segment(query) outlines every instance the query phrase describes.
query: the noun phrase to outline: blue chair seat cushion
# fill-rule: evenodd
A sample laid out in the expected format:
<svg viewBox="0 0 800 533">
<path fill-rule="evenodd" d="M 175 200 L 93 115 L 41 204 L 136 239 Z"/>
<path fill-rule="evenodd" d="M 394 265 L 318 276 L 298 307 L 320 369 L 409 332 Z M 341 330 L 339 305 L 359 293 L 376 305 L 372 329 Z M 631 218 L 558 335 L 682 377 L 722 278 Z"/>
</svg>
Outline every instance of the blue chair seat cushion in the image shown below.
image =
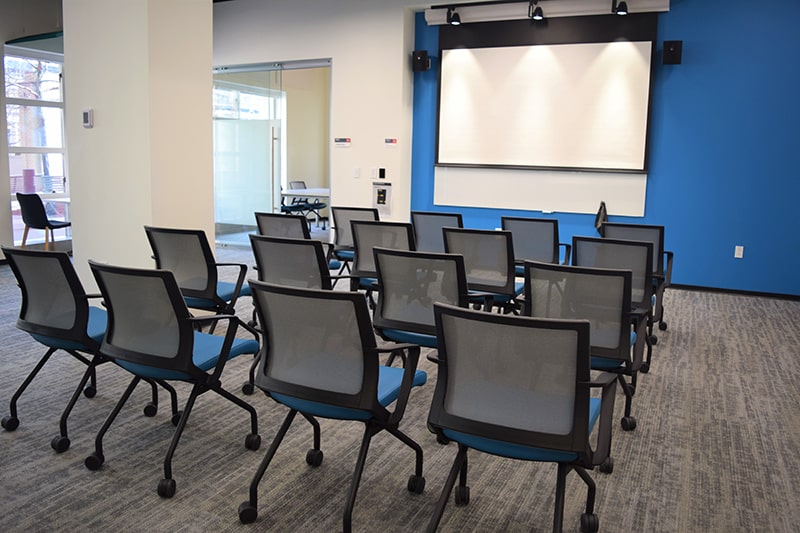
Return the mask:
<svg viewBox="0 0 800 533">
<path fill-rule="evenodd" d="M 340 261 L 335 259 L 331 259 L 328 263 L 328 269 L 331 270 L 337 270 L 341 268 L 341 263 Z"/>
<path fill-rule="evenodd" d="M 504 303 L 508 302 L 512 299 L 512 295 L 496 293 L 492 293 L 494 302 Z M 521 295 L 524 290 L 524 281 L 515 281 L 514 286 L 514 297 Z M 482 298 L 481 294 L 482 294 L 486 291 L 468 291 L 468 296 L 472 298 Z M 475 296 L 477 292 L 477 296 Z"/>
<path fill-rule="evenodd" d="M 270 397 L 292 409 L 314 416 L 333 419 L 348 420 L 368 420 L 373 416 L 369 411 L 337 406 L 309 400 L 302 399 L 283 394 L 271 392 Z M 394 367 L 380 366 L 379 370 L 377 399 L 381 406 L 386 407 L 395 401 L 399 395 L 404 369 Z M 415 370 L 412 387 L 421 386 L 427 381 L 427 374 L 421 370 Z"/>
<path fill-rule="evenodd" d="M 383 336 L 395 342 L 404 343 L 409 343 L 430 348 L 438 348 L 438 344 L 436 335 L 430 335 L 426 334 L 394 329 L 382 329 L 381 332 Z"/>
<path fill-rule="evenodd" d="M 567 463 L 574 461 L 578 458 L 578 454 L 573 452 L 561 451 L 528 446 L 473 435 L 449 429 L 443 429 L 443 433 L 448 439 L 462 444 L 470 448 L 494 455 L 516 459 L 532 461 Z M 589 409 L 589 431 L 591 431 L 599 417 L 602 401 L 598 398 L 591 398 Z"/>
<path fill-rule="evenodd" d="M 354 258 L 354 250 L 348 249 L 344 249 L 342 250 L 338 250 L 334 251 L 334 255 L 339 259 L 345 261 L 352 261 Z"/>
<path fill-rule="evenodd" d="M 624 366 L 625 361 L 617 359 L 613 359 L 594 356 L 590 358 L 590 367 L 595 370 L 608 371 L 617 370 Z M 635 332 L 631 331 L 630 336 L 630 342 L 631 346 L 635 345 L 637 337 Z"/>
<path fill-rule="evenodd" d="M 224 337 L 200 332 L 194 332 L 193 364 L 202 371 L 207 372 L 216 366 L 220 356 L 224 341 Z M 119 365 L 138 376 L 155 379 L 188 381 L 192 378 L 184 372 L 163 369 L 122 360 L 115 360 Z M 253 339 L 234 339 L 227 359 L 229 360 L 244 354 L 256 354 L 259 349 L 259 343 Z"/>
<path fill-rule="evenodd" d="M 218 297 L 227 302 L 231 301 L 234 297 L 236 284 L 231 282 L 218 281 L 216 291 Z M 217 307 L 214 301 L 210 299 L 191 297 L 184 298 L 187 307 L 203 309 L 212 309 Z M 248 283 L 244 283 L 241 289 L 238 296 L 249 296 L 252 294 Z"/>
<path fill-rule="evenodd" d="M 107 326 L 107 313 L 104 309 L 90 306 L 87 327 L 87 336 L 96 342 L 98 346 L 102 342 Z M 91 348 L 85 344 L 78 341 L 67 340 L 54 337 L 37 334 L 31 334 L 34 339 L 43 344 L 49 347 L 67 350 L 87 351 Z"/>
</svg>

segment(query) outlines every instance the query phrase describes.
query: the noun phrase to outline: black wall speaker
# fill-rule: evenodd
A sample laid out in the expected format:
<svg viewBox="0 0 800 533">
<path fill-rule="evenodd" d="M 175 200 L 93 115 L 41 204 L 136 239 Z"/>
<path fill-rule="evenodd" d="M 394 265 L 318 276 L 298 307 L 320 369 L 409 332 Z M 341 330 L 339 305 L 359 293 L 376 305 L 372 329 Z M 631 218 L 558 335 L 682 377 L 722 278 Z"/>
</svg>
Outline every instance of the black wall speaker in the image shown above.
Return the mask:
<svg viewBox="0 0 800 533">
<path fill-rule="evenodd" d="M 417 51 L 412 51 L 412 70 L 415 72 L 425 71 L 430 69 L 430 60 L 428 56 L 428 52 L 425 50 L 421 50 Z"/>
<path fill-rule="evenodd" d="M 681 64 L 682 58 L 682 41 L 678 40 L 676 41 L 664 41 L 662 53 L 662 63 L 666 65 L 669 64 Z"/>
</svg>

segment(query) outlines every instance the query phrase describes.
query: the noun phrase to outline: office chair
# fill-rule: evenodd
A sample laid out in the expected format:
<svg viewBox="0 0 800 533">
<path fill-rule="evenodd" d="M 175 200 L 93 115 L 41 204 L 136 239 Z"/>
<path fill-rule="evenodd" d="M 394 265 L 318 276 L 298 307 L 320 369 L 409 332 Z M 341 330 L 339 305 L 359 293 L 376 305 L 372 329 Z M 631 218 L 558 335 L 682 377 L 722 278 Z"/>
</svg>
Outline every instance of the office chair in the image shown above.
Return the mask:
<svg viewBox="0 0 800 533">
<path fill-rule="evenodd" d="M 653 342 L 653 296 L 652 271 L 653 246 L 651 242 L 592 237 L 573 236 L 572 245 L 572 265 L 577 266 L 630 270 L 632 274 L 631 307 L 635 320 L 644 320 L 647 324 L 645 360 L 639 370 L 643 373 L 649 372 L 651 363 Z M 634 328 L 639 331 L 638 325 L 634 324 Z"/>
<path fill-rule="evenodd" d="M 70 445 L 67 428 L 67 420 L 81 392 L 88 398 L 94 397 L 97 391 L 95 370 L 98 365 L 109 361 L 99 350 L 107 322 L 106 311 L 100 307 L 88 305 L 90 299 L 100 297 L 86 294 L 69 257 L 66 252 L 25 250 L 2 246 L 2 250 L 21 290 L 22 302 L 16 325 L 48 349 L 43 356 L 13 395 L 10 404 L 10 415 L 2 418 L 2 427 L 7 431 L 15 431 L 19 425 L 17 402 L 26 389 L 55 352 L 61 350 L 88 366 L 60 418 L 60 435 L 52 438 L 51 447 L 58 453 L 66 451 Z M 145 416 L 156 416 L 158 399 L 154 383 L 150 382 L 153 388 L 151 401 L 144 407 Z M 177 400 L 174 389 L 168 388 L 173 400 L 173 411 L 177 411 Z"/>
<path fill-rule="evenodd" d="M 518 310 L 517 297 L 521 295 L 523 290 L 523 282 L 515 280 L 514 250 L 511 231 L 502 230 L 498 231 L 489 230 L 454 228 L 442 228 L 446 253 L 459 254 L 464 257 L 468 285 L 472 298 L 476 302 L 482 301 L 486 310 L 491 310 L 495 305 L 503 312 L 516 314 Z"/>
<path fill-rule="evenodd" d="M 423 452 L 419 445 L 400 430 L 398 426 L 404 412 L 412 387 L 424 385 L 427 373 L 416 369 L 421 348 L 410 344 L 377 347 L 365 299 L 359 293 L 287 287 L 251 281 L 260 321 L 265 327 L 262 361 L 257 374 L 256 383 L 266 395 L 289 409 L 285 419 L 254 476 L 249 488 L 249 499 L 238 507 L 239 518 L 242 523 L 253 523 L 258 517 L 258 486 L 297 413 L 312 421 L 317 417 L 363 422 L 365 427 L 343 515 L 343 530 L 350 533 L 352 526 L 352 513 L 371 438 L 384 429 L 413 450 L 416 458 L 414 473 L 410 476 L 407 487 L 413 494 L 424 491 Z M 406 364 L 403 369 L 380 365 L 378 355 L 398 349 L 408 350 Z M 306 462 L 313 467 L 319 466 L 323 459 L 317 422 L 312 448 L 306 454 Z M 392 412 L 387 409 L 393 402 L 395 406 Z"/>
<path fill-rule="evenodd" d="M 431 348 L 437 348 L 433 303 L 446 303 L 463 307 L 468 306 L 468 290 L 463 256 L 440 253 L 373 248 L 379 291 L 373 315 L 373 327 L 380 337 L 388 341 L 410 343 Z M 396 355 L 401 355 L 393 352 L 386 365 L 391 365 Z"/>
<path fill-rule="evenodd" d="M 374 307 L 373 291 L 377 288 L 377 274 L 373 252 L 374 247 L 404 250 L 414 250 L 414 242 L 413 231 L 410 223 L 377 221 L 351 220 L 351 233 L 353 237 L 353 247 L 354 253 L 351 270 L 352 277 L 350 291 L 364 290 L 371 306 Z"/>
<path fill-rule="evenodd" d="M 311 237 L 307 218 L 301 215 L 283 214 L 260 212 L 255 212 L 255 217 L 259 235 L 290 238 L 305 239 L 310 239 Z"/>
<path fill-rule="evenodd" d="M 501 216 L 501 229 L 511 231 L 515 258 L 515 275 L 522 278 L 524 269 L 522 263 L 527 260 L 532 261 L 569 264 L 571 252 L 571 244 L 559 242 L 558 219 L 553 219 Z M 560 259 L 562 247 L 564 251 L 564 261 Z"/>
<path fill-rule="evenodd" d="M 306 209 L 306 216 L 309 214 L 314 214 L 317 225 L 319 227 L 319 221 L 323 221 L 323 230 L 325 227 L 325 218 L 321 214 L 321 210 L 327 207 L 327 204 L 316 198 L 312 201 L 306 197 L 302 197 L 300 198 L 294 198 L 292 202 L 299 204 L 304 205 Z M 306 183 L 301 180 L 293 180 L 288 183 L 290 190 L 294 190 L 307 189 Z"/>
<path fill-rule="evenodd" d="M 411 211 L 411 221 L 414 232 L 416 250 L 428 252 L 444 253 L 444 244 L 442 232 L 442 227 L 450 227 L 463 228 L 463 219 L 461 213 L 447 213 L 433 212 Z"/>
<path fill-rule="evenodd" d="M 197 331 L 195 325 L 200 319 L 191 316 L 175 277 L 171 271 L 119 267 L 89 261 L 90 267 L 99 287 L 108 310 L 108 327 L 100 348 L 102 353 L 133 374 L 132 380 L 100 429 L 95 440 L 95 451 L 85 459 L 85 466 L 91 470 L 99 470 L 105 462 L 103 439 L 114 420 L 142 378 L 165 382 L 182 381 L 191 384 L 192 388 L 183 410 L 173 414 L 172 423 L 177 426 L 164 461 L 164 477 L 158 484 L 157 493 L 164 498 L 171 498 L 176 490 L 176 483 L 172 476 L 172 459 L 197 397 L 211 390 L 248 412 L 252 431 L 245 437 L 245 448 L 256 451 L 260 446 L 256 409 L 223 388 L 220 379 L 227 361 L 243 354 L 257 354 L 260 345 L 256 340 L 235 338 L 240 321 L 231 315 L 216 315 L 216 320 L 228 322 L 224 337 Z"/>
<path fill-rule="evenodd" d="M 467 460 L 469 449 L 516 460 L 558 463 L 553 531 L 561 532 L 563 524 L 566 476 L 573 469 L 587 485 L 586 509 L 579 522 L 583 532 L 598 531 L 599 519 L 594 513 L 595 483 L 587 471 L 602 463 L 609 453 L 616 381 L 613 374 L 603 374 L 594 381 L 590 381 L 590 327 L 587 321 L 543 319 L 488 313 L 441 304 L 434 304 L 439 349 L 437 356 L 428 358 L 437 363 L 438 375 L 428 418 L 428 428 L 437 435 L 437 440 L 457 442 L 458 450 L 426 532 L 434 532 L 437 528 L 457 478 L 459 482 L 455 494 L 456 507 L 469 504 L 470 491 L 467 481 Z M 590 436 L 594 426 L 598 427 L 595 448 L 590 446 Z M 591 397 L 590 389 L 601 388 L 601 398 Z"/>
<path fill-rule="evenodd" d="M 667 330 L 668 324 L 663 317 L 663 300 L 664 290 L 671 284 L 672 268 L 674 256 L 673 252 L 664 250 L 664 225 L 652 225 L 604 222 L 603 226 L 604 230 L 604 237 L 615 239 L 628 239 L 638 241 L 648 241 L 653 243 L 653 280 L 655 296 L 653 323 L 658 323 L 658 328 L 663 331 Z M 658 341 L 653 335 L 653 344 Z"/>
<path fill-rule="evenodd" d="M 152 250 L 157 269 L 170 270 L 174 275 L 189 308 L 206 311 L 216 314 L 235 315 L 235 304 L 240 296 L 249 296 L 250 291 L 249 286 L 244 283 L 247 269 L 247 265 L 236 263 L 217 263 L 204 230 L 170 228 L 145 226 L 145 231 Z M 233 270 L 236 274 L 235 282 L 221 281 L 218 276 L 221 269 Z M 249 325 L 241 324 L 257 337 L 257 332 Z M 211 324 L 210 333 L 213 333 L 216 322 L 209 318 Z M 198 328 L 204 322 L 197 322 Z"/>
<path fill-rule="evenodd" d="M 21 215 L 25 226 L 24 228 L 21 248 L 25 247 L 29 231 L 31 228 L 45 231 L 45 250 L 50 250 L 50 242 L 55 243 L 54 230 L 68 228 L 72 225 L 70 221 L 66 221 L 52 220 L 48 218 L 44 205 L 39 195 L 34 193 L 29 194 L 17 192 L 16 195 L 20 208 Z"/>
<path fill-rule="evenodd" d="M 334 246 L 333 255 L 337 260 L 341 261 L 341 266 L 337 274 L 342 274 L 345 270 L 349 271 L 350 263 L 353 259 L 354 254 L 353 247 L 353 238 L 350 224 L 352 220 L 368 220 L 375 221 L 379 220 L 379 213 L 377 208 L 345 207 L 346 206 L 331 206 L 330 210 L 333 218 L 331 230 L 334 230 Z"/>
<path fill-rule="evenodd" d="M 643 309 L 631 310 L 631 270 L 605 269 L 530 262 L 524 262 L 525 295 L 524 315 L 542 318 L 589 320 L 591 335 L 590 350 L 591 358 L 590 363 L 592 370 L 615 373 L 626 398 L 624 414 L 621 423 L 622 430 L 629 431 L 634 430 L 638 422 L 631 414 L 632 402 L 635 390 L 635 379 L 642 365 L 646 335 L 646 321 Z M 601 466 L 601 471 L 610 472 L 614 465 L 609 456 L 609 462 Z M 631 377 L 631 382 L 626 381 L 625 376 Z"/>
</svg>

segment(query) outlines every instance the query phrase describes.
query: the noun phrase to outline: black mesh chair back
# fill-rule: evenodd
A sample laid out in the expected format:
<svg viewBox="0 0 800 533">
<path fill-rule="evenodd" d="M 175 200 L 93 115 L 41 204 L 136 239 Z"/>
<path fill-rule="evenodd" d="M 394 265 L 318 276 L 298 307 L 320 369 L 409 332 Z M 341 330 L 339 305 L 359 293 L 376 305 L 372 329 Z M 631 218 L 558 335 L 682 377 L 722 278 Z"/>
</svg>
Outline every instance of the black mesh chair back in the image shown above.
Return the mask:
<svg viewBox="0 0 800 533">
<path fill-rule="evenodd" d="M 470 229 L 443 228 L 445 247 L 447 253 L 463 255 L 464 259 L 469 290 L 495 293 L 512 299 L 522 291 L 522 284 L 516 285 L 515 280 L 514 247 L 512 241 L 512 235 L 510 231 L 501 231 Z"/>
<path fill-rule="evenodd" d="M 572 244 L 572 265 L 601 268 L 630 270 L 632 274 L 632 282 L 631 299 L 633 308 L 651 309 L 653 292 L 652 281 L 652 270 L 653 246 L 651 242 L 623 240 L 606 238 L 586 237 L 574 236 Z"/>
<path fill-rule="evenodd" d="M 259 281 L 288 286 L 329 290 L 333 287 L 322 241 L 308 239 L 284 238 L 266 236 L 250 235 L 251 246 L 254 254 Z"/>
<path fill-rule="evenodd" d="M 373 249 L 377 247 L 383 248 L 405 250 L 414 250 L 414 241 L 411 223 L 395 222 L 352 220 L 351 225 L 354 247 L 354 258 L 351 272 L 353 276 L 373 278 L 377 277 Z"/>
<path fill-rule="evenodd" d="M 532 461 L 556 462 L 559 466 L 554 530 L 560 531 L 564 499 L 564 480 L 568 471 L 575 469 L 589 486 L 586 514 L 591 516 L 594 497 L 594 482 L 584 470 L 604 460 L 608 453 L 611 432 L 608 421 L 613 414 L 614 378 L 603 379 L 603 400 L 590 398 L 590 324 L 583 320 L 554 320 L 487 313 L 436 303 L 435 314 L 439 342 L 437 380 L 427 424 L 440 441 L 456 441 L 459 450 L 427 531 L 435 530 L 455 482 L 459 477 L 459 490 L 456 494 L 456 503 L 466 504 L 467 450 L 473 449 L 499 456 Z M 593 451 L 589 443 L 590 431 L 602 409 L 597 449 Z"/>
<path fill-rule="evenodd" d="M 259 212 L 255 212 L 255 216 L 259 235 L 288 238 L 303 239 L 310 239 L 310 231 L 307 218 L 305 216 L 297 215 Z"/>
<path fill-rule="evenodd" d="M 232 315 L 216 315 L 215 319 L 227 321 L 225 336 L 214 335 L 197 331 L 195 325 L 202 319 L 191 316 L 180 287 L 172 272 L 168 270 L 121 267 L 89 261 L 90 267 L 99 287 L 108 310 L 108 326 L 100 350 L 133 375 L 131 382 L 101 428 L 95 440 L 95 451 L 84 463 L 91 470 L 99 470 L 105 460 L 102 444 L 103 437 L 141 379 L 151 379 L 161 383 L 172 380 L 188 382 L 193 386 L 183 411 L 174 413 L 172 421 L 177 427 L 164 462 L 164 477 L 158 485 L 158 495 L 167 498 L 174 496 L 176 487 L 171 468 L 172 457 L 197 397 L 205 392 L 214 391 L 248 412 L 251 420 L 251 432 L 245 440 L 245 447 L 254 451 L 261 445 L 257 429 L 257 415 L 252 406 L 223 389 L 220 378 L 226 362 L 240 355 L 246 354 L 257 355 L 260 345 L 256 340 L 236 338 L 239 321 Z"/>
<path fill-rule="evenodd" d="M 31 228 L 45 231 L 45 249 L 49 250 L 51 241 L 56 241 L 52 230 L 56 229 L 67 228 L 71 226 L 71 222 L 58 220 L 50 220 L 47 215 L 45 207 L 39 195 L 34 193 L 23 193 L 17 192 L 16 197 L 20 207 L 20 211 L 24 226 L 23 236 L 21 244 L 21 247 L 25 247 L 30 227 Z"/>
<path fill-rule="evenodd" d="M 107 318 L 105 310 L 89 305 L 89 299 L 75 271 L 69 255 L 65 252 L 22 249 L 2 246 L 2 250 L 21 290 L 21 304 L 16 326 L 26 332 L 48 349 L 11 398 L 10 415 L 2 418 L 2 427 L 7 431 L 14 431 L 19 425 L 17 401 L 42 368 L 56 351 L 62 350 L 88 366 L 60 419 L 60 435 L 51 440 L 51 445 L 56 452 L 66 451 L 70 444 L 67 429 L 67 419 L 82 390 L 87 397 L 93 397 L 96 392 L 95 366 L 108 360 L 99 353 L 100 343 L 106 330 Z"/>
<path fill-rule="evenodd" d="M 296 288 L 251 281 L 260 321 L 265 327 L 265 341 L 256 381 L 257 386 L 274 400 L 289 408 L 286 418 L 250 485 L 250 499 L 239 507 L 240 521 L 247 523 L 257 519 L 258 485 L 297 413 L 301 413 L 315 428 L 314 445 L 305 458 L 311 466 L 317 466 L 322 462 L 318 417 L 364 422 L 365 426 L 362 442 L 345 509 L 343 531 L 350 531 L 352 509 L 372 436 L 382 430 L 388 431 L 415 451 L 417 465 L 408 485 L 410 491 L 420 493 L 425 484 L 422 475 L 422 451 L 419 445 L 399 430 L 397 425 L 401 418 L 412 387 L 422 385 L 427 378 L 424 372 L 416 370 L 419 354 L 419 346 L 399 345 L 385 349 L 377 347 L 366 302 L 360 293 Z M 379 365 L 378 354 L 400 348 L 408 350 L 407 365 L 403 369 Z M 388 405 L 395 403 L 394 411 L 389 412 Z"/>
<path fill-rule="evenodd" d="M 345 207 L 332 206 L 330 209 L 333 217 L 334 243 L 337 249 L 351 250 L 354 244 L 351 229 L 351 221 L 358 220 L 375 221 L 379 220 L 379 214 L 377 208 Z"/>
<path fill-rule="evenodd" d="M 463 257 L 459 255 L 427 252 L 395 250 L 376 248 L 373 250 L 380 289 L 373 316 L 373 327 L 385 338 L 398 342 L 412 342 L 429 347 L 436 347 L 435 326 L 433 303 L 446 303 L 464 307 L 468 305 L 468 291 Z"/>
<path fill-rule="evenodd" d="M 443 227 L 448 227 L 463 228 L 463 219 L 461 213 L 449 213 L 433 212 L 411 211 L 411 222 L 413 226 L 416 250 L 420 251 L 442 253 L 444 252 L 444 244 L 442 230 Z"/>
<path fill-rule="evenodd" d="M 557 219 L 530 218 L 502 216 L 501 221 L 502 230 L 509 230 L 512 234 L 515 260 L 518 264 L 526 260 L 539 262 L 558 263 L 560 259 L 560 245 Z M 568 254 L 565 262 L 569 262 Z"/>
</svg>

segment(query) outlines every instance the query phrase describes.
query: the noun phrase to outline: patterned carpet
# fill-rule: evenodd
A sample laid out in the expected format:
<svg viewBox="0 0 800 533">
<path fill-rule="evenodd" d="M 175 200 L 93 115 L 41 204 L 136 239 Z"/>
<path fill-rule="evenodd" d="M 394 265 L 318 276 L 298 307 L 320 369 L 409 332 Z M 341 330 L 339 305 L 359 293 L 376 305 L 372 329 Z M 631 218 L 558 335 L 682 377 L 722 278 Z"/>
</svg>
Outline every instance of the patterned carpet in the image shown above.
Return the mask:
<svg viewBox="0 0 800 533">
<path fill-rule="evenodd" d="M 160 412 L 152 419 L 141 415 L 150 390 L 140 385 L 105 438 L 105 465 L 98 473 L 87 470 L 82 462 L 93 449 L 94 435 L 130 378 L 122 369 L 107 364 L 98 370 L 98 395 L 92 399 L 80 398 L 69 421 L 71 448 L 63 454 L 55 454 L 48 443 L 58 432 L 58 417 L 85 367 L 62 352 L 53 357 L 19 402 L 20 427 L 14 432 L 0 431 L 0 526 L 5 531 L 235 531 L 328 532 L 341 530 L 341 514 L 362 431 L 360 424 L 322 421 L 324 464 L 315 470 L 304 462 L 312 438 L 309 425 L 297 420 L 260 485 L 258 522 L 246 526 L 239 523 L 236 507 L 247 498 L 250 480 L 286 412 L 262 394 L 244 396 L 240 390 L 251 360 L 242 358 L 231 361 L 223 374 L 223 385 L 258 409 L 262 448 L 254 453 L 243 446 L 250 425 L 244 411 L 212 393 L 199 398 L 172 463 L 178 492 L 168 501 L 155 494 L 166 450 L 173 431 L 164 394 Z M 632 408 L 639 424 L 635 432 L 623 432 L 616 424 L 612 449 L 616 468 L 611 475 L 593 473 L 598 485 L 596 508 L 602 532 L 796 531 L 800 518 L 800 372 L 799 301 L 668 288 L 665 298 L 669 330 L 660 333 L 650 373 L 641 376 Z M 355 531 L 423 532 L 429 519 L 456 450 L 438 443 L 424 425 L 436 377 L 435 366 L 423 358 L 420 366 L 429 373 L 429 383 L 413 392 L 401 428 L 421 444 L 425 452 L 426 492 L 416 496 L 406 490 L 406 480 L 413 471 L 413 453 L 386 433 L 373 440 L 353 517 Z M 465 508 L 448 503 L 439 531 L 550 531 L 555 488 L 555 466 L 508 461 L 472 453 L 470 459 L 471 501 Z M 0 414 L 7 414 L 8 400 L 43 352 L 42 346 L 14 327 L 20 297 L 8 266 L 0 266 L 0 332 L 3 338 L 0 359 Z M 564 530 L 577 531 L 586 490 L 574 473 L 568 479 Z M 219 248 L 218 260 L 253 262 L 246 249 Z M 240 316 L 248 318 L 250 301 L 240 303 Z M 620 414 L 625 400 L 619 391 L 616 406 Z M 188 395 L 188 387 L 178 388 L 182 402 Z"/>
</svg>

